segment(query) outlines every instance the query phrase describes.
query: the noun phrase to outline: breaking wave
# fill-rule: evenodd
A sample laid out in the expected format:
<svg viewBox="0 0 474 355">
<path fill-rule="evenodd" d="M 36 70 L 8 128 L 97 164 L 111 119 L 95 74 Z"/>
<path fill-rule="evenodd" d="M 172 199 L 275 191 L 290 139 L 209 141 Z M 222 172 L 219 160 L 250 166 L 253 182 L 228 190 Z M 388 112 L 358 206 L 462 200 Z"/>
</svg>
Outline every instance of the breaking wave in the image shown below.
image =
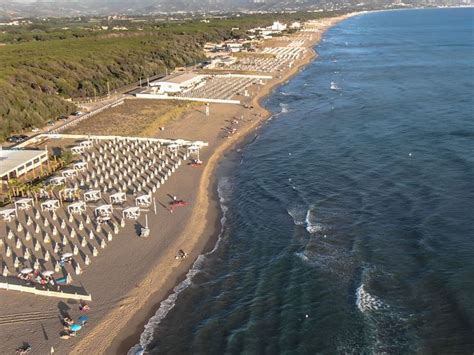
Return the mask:
<svg viewBox="0 0 474 355">
<path fill-rule="evenodd" d="M 389 305 L 385 304 L 382 300 L 375 296 L 371 294 L 366 290 L 366 285 L 362 284 L 356 289 L 356 304 L 359 310 L 363 313 L 371 311 L 386 310 L 390 308 Z"/>
<path fill-rule="evenodd" d="M 324 225 L 316 221 L 315 213 L 311 208 L 307 209 L 306 207 L 299 205 L 294 205 L 296 206 L 291 206 L 287 209 L 287 213 L 292 217 L 294 224 L 300 226 L 304 226 L 308 233 L 315 234 L 323 231 L 326 229 Z"/>
</svg>

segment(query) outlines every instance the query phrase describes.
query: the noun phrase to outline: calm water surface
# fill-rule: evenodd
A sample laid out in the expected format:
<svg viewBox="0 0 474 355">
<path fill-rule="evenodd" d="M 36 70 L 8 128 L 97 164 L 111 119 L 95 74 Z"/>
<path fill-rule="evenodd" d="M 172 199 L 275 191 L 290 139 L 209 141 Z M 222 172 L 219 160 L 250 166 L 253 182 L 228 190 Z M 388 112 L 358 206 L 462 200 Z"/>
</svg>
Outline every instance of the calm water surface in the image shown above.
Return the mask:
<svg viewBox="0 0 474 355">
<path fill-rule="evenodd" d="M 273 118 L 259 133 L 258 138 L 233 157 L 237 167 L 223 170 L 219 188 L 226 211 L 225 225 L 218 248 L 211 254 L 200 258 L 192 272 L 195 276 L 180 286 L 180 292 L 167 301 L 142 339 L 152 354 L 265 354 L 406 353 L 471 354 L 474 350 L 474 73 L 474 9 L 447 9 L 402 11 L 366 14 L 349 19 L 330 30 L 317 50 L 321 57 L 268 98 L 266 105 L 274 113 Z"/>
</svg>

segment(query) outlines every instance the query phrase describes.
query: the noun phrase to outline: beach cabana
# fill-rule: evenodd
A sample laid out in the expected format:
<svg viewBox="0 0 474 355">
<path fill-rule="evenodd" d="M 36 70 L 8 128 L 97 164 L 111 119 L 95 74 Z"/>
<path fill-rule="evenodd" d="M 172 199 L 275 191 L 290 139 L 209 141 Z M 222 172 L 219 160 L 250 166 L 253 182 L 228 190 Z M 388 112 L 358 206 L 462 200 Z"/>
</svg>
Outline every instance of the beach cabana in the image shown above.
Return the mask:
<svg viewBox="0 0 474 355">
<path fill-rule="evenodd" d="M 112 214 L 113 210 L 113 206 L 109 204 L 105 204 L 100 206 L 95 209 L 95 215 L 101 217 L 110 217 Z"/>
<path fill-rule="evenodd" d="M 74 163 L 73 165 L 73 169 L 76 171 L 85 171 L 87 168 L 89 163 L 80 161 L 81 162 Z"/>
<path fill-rule="evenodd" d="M 142 207 L 147 207 L 151 205 L 151 195 L 147 194 L 146 195 L 142 195 L 137 197 L 136 200 L 136 205 Z"/>
<path fill-rule="evenodd" d="M 13 220 L 16 216 L 16 209 L 6 209 L 0 211 L 0 215 L 4 221 L 9 222 Z"/>
<path fill-rule="evenodd" d="M 138 207 L 130 207 L 123 210 L 123 217 L 128 219 L 137 220 L 140 215 L 140 208 Z"/>
<path fill-rule="evenodd" d="M 101 191 L 99 190 L 90 190 L 84 193 L 84 198 L 85 202 L 93 202 L 97 201 L 101 199 Z"/>
<path fill-rule="evenodd" d="M 71 150 L 72 153 L 78 155 L 76 154 L 80 154 L 84 152 L 85 151 L 85 147 L 81 146 L 74 146 L 76 147 L 72 147 Z"/>
<path fill-rule="evenodd" d="M 33 199 L 31 198 L 24 198 L 14 202 L 16 210 L 28 210 L 33 207 Z"/>
<path fill-rule="evenodd" d="M 62 175 L 64 178 L 68 178 L 76 176 L 77 174 L 76 170 L 72 169 L 68 169 L 63 171 L 62 170 Z"/>
<path fill-rule="evenodd" d="M 65 184 L 66 180 L 66 178 L 61 176 L 62 177 L 57 176 L 49 179 L 48 183 L 51 185 L 58 186 Z"/>
<path fill-rule="evenodd" d="M 188 147 L 187 146 L 187 151 L 190 153 L 198 153 L 200 149 L 200 147 L 196 145 L 192 145 Z"/>
<path fill-rule="evenodd" d="M 59 209 L 60 205 L 59 200 L 48 200 L 42 203 L 41 202 L 41 207 L 42 211 L 49 211 L 53 212 L 58 209 Z"/>
<path fill-rule="evenodd" d="M 87 141 L 82 141 L 79 145 L 82 147 L 87 149 L 92 147 L 93 146 L 93 142 L 89 140 L 85 140 Z"/>
<path fill-rule="evenodd" d="M 174 152 L 178 151 L 178 150 L 180 146 L 178 144 L 174 143 L 173 144 L 169 144 L 167 147 L 170 152 Z"/>
<path fill-rule="evenodd" d="M 120 192 L 113 194 L 109 196 L 111 205 L 112 204 L 120 204 L 126 201 L 126 194 L 123 192 Z"/>
<path fill-rule="evenodd" d="M 81 201 L 70 204 L 68 207 L 68 212 L 71 214 L 80 214 L 86 211 L 86 207 L 87 207 L 86 203 L 84 201 Z"/>
</svg>

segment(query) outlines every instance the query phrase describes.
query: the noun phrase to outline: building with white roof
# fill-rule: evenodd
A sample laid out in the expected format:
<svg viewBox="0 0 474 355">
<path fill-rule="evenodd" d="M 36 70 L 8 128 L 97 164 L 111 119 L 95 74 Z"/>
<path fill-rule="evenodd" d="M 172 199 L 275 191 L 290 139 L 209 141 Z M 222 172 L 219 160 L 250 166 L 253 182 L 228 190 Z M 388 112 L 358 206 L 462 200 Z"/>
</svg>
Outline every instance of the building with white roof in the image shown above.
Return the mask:
<svg viewBox="0 0 474 355">
<path fill-rule="evenodd" d="M 13 178 L 17 178 L 40 166 L 42 164 L 48 160 L 48 152 L 45 150 L 6 150 L 0 149 L 0 180 L 8 180 Z"/>
<path fill-rule="evenodd" d="M 201 82 L 204 78 L 204 76 L 198 74 L 186 72 L 184 73 L 179 73 L 173 74 L 159 80 L 150 83 L 150 86 L 154 87 L 158 87 L 158 91 L 161 93 L 179 93 L 191 88 Z"/>
</svg>

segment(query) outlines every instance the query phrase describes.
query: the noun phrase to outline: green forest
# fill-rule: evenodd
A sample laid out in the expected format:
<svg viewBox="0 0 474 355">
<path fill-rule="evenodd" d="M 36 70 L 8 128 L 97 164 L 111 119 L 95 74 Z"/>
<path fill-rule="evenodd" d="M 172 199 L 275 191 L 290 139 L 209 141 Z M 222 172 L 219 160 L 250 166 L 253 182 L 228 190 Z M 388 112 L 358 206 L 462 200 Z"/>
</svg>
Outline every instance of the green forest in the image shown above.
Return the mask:
<svg viewBox="0 0 474 355">
<path fill-rule="evenodd" d="M 295 13 L 275 15 L 252 15 L 221 19 L 213 19 L 208 22 L 193 20 L 156 23 L 150 20 L 140 24 L 121 22 L 119 26 L 127 26 L 127 31 L 93 31 L 87 23 L 82 26 L 75 25 L 72 29 L 61 24 L 32 24 L 11 30 L 0 29 L 0 142 L 11 134 L 35 127 L 40 127 L 62 115 L 67 115 L 76 110 L 76 106 L 69 100 L 105 95 L 108 87 L 112 90 L 147 77 L 163 73 L 167 69 L 194 64 L 203 59 L 202 46 L 207 42 L 243 37 L 249 28 L 268 25 L 274 20 L 279 18 L 285 21 L 302 20 L 329 15 L 322 13 Z"/>
</svg>

